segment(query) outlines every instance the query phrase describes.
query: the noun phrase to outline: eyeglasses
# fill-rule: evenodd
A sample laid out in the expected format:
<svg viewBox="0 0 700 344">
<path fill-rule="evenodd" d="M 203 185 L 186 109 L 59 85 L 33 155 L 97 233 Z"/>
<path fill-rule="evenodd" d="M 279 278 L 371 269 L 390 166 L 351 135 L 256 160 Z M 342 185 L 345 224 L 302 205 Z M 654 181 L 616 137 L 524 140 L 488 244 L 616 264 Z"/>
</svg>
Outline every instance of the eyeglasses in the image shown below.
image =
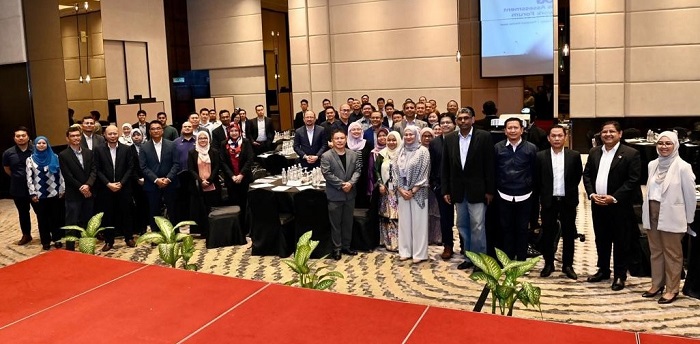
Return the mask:
<svg viewBox="0 0 700 344">
<path fill-rule="evenodd" d="M 667 142 L 659 141 L 655 144 L 658 146 L 672 146 L 674 145 L 673 142 Z"/>
</svg>

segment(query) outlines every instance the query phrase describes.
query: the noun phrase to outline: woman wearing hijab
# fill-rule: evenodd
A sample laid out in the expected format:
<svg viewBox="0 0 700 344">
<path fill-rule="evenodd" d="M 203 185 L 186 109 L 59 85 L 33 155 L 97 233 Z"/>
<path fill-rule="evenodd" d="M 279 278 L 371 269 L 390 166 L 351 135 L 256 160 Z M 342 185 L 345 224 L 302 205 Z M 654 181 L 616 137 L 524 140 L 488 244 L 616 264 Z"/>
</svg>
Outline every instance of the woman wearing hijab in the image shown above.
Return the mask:
<svg viewBox="0 0 700 344">
<path fill-rule="evenodd" d="M 122 134 L 119 138 L 119 143 L 129 146 L 133 145 L 133 140 L 131 134 L 132 130 L 132 126 L 128 123 L 124 123 L 123 125 L 122 123 Z"/>
<path fill-rule="evenodd" d="M 420 132 L 417 126 L 410 125 L 405 128 L 403 137 L 404 143 L 398 154 L 397 162 L 393 169 L 393 173 L 397 178 L 399 224 L 399 252 L 400 260 L 407 260 L 413 258 L 413 264 L 428 260 L 428 204 L 430 157 L 427 149 L 420 144 Z"/>
<path fill-rule="evenodd" d="M 132 143 L 131 148 L 134 161 L 134 182 L 131 183 L 132 187 L 132 193 L 134 200 L 135 207 L 134 226 L 134 232 L 140 235 L 146 232 L 146 227 L 149 222 L 149 211 L 147 198 L 143 189 L 144 179 L 143 172 L 140 166 L 139 155 L 144 136 L 139 128 L 132 129 L 130 134 Z"/>
<path fill-rule="evenodd" d="M 648 168 L 647 193 L 644 199 L 642 210 L 643 228 L 648 229 L 648 237 L 651 256 L 652 284 L 650 289 L 641 295 L 650 298 L 662 293 L 662 297 L 658 300 L 658 304 L 669 304 L 676 300 L 679 292 L 680 277 L 683 266 L 683 255 L 681 241 L 694 219 L 696 205 L 695 190 L 695 177 L 689 164 L 681 159 L 678 154 L 679 145 L 678 136 L 674 132 L 666 131 L 661 133 L 656 145 L 656 149 L 659 157 L 649 163 Z"/>
<path fill-rule="evenodd" d="M 373 147 L 363 138 L 363 132 L 361 124 L 353 121 L 348 127 L 347 148 L 359 153 L 362 163 L 362 169 L 360 178 L 356 184 L 357 190 L 367 190 L 369 165 L 369 158 Z M 365 209 L 369 207 L 369 196 L 364 192 L 358 192 L 356 198 L 355 204 L 356 208 L 361 208 Z"/>
<path fill-rule="evenodd" d="M 227 129 L 229 130 L 229 139 L 221 143 L 220 152 L 220 157 L 227 187 L 229 202 L 240 207 L 242 213 L 245 213 L 247 204 L 247 193 L 249 184 L 253 181 L 252 166 L 254 155 L 252 145 L 249 140 L 242 137 L 240 125 L 232 122 Z M 239 216 L 242 226 L 246 216 Z"/>
<path fill-rule="evenodd" d="M 379 234 L 380 232 L 379 244 L 383 246 L 389 251 L 395 252 L 398 251 L 398 196 L 396 190 L 396 176 L 393 171 L 401 144 L 401 135 L 395 131 L 391 131 L 386 137 L 386 147 L 380 151 L 375 161 L 374 168 L 375 182 L 378 186 L 379 196 Z"/>
<path fill-rule="evenodd" d="M 189 151 L 188 156 L 188 169 L 191 174 L 195 184 L 196 192 L 192 194 L 195 198 L 193 204 L 197 205 L 192 211 L 192 215 L 201 230 L 203 235 L 208 235 L 208 215 L 212 207 L 218 206 L 221 200 L 221 186 L 219 181 L 220 159 L 219 151 L 211 146 L 209 133 L 205 131 L 200 131 L 197 135 L 197 141 L 194 149 Z"/>
<path fill-rule="evenodd" d="M 429 217 L 428 224 L 428 241 L 430 245 L 442 245 L 442 237 L 440 221 L 440 213 L 437 198 L 433 192 L 428 192 L 428 213 Z M 434 137 L 434 130 L 426 127 L 420 130 L 421 143 L 427 150 Z"/>
<path fill-rule="evenodd" d="M 41 243 L 43 250 L 49 250 L 52 240 L 56 248 L 62 247 L 61 239 L 64 235 L 62 214 L 62 199 L 65 188 L 64 181 L 60 172 L 58 157 L 53 151 L 47 138 L 39 135 L 34 141 L 34 150 L 32 154 L 26 161 L 26 168 L 27 184 L 31 200 L 34 204 L 34 209 L 37 217 Z"/>
</svg>

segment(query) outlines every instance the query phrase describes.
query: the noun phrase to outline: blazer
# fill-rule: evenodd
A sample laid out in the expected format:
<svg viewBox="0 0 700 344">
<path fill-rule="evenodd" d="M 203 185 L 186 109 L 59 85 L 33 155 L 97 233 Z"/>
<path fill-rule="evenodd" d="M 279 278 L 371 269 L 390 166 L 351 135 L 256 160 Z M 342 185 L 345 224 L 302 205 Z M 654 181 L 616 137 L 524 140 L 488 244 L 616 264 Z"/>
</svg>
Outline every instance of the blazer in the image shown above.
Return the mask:
<svg viewBox="0 0 700 344">
<path fill-rule="evenodd" d="M 252 166 L 254 161 L 255 155 L 250 141 L 246 138 L 242 139 L 241 150 L 239 157 L 240 172 L 244 177 L 242 182 L 253 182 Z M 228 181 L 234 176 L 233 169 L 229 153 L 226 147 L 227 143 L 226 141 L 221 143 L 219 151 L 221 163 L 221 169 Z"/>
<path fill-rule="evenodd" d="M 82 149 L 83 165 L 81 166 L 78 159 L 69 145 L 68 147 L 59 153 L 59 163 L 65 184 L 65 194 L 66 200 L 77 200 L 85 198 L 79 190 L 82 185 L 88 185 L 92 188 L 96 179 L 96 170 L 93 152 L 88 149 Z"/>
<path fill-rule="evenodd" d="M 640 153 L 636 150 L 620 143 L 610 167 L 607 185 L 607 194 L 613 196 L 619 203 L 626 204 L 632 204 L 641 201 L 640 177 L 641 169 Z M 596 192 L 595 185 L 601 158 L 603 145 L 592 148 L 589 153 L 588 159 L 583 172 L 583 180 L 588 199 L 589 197 Z"/>
<path fill-rule="evenodd" d="M 304 119 L 303 120 L 304 115 L 304 111 L 300 111 L 296 113 L 295 116 L 293 123 L 294 127 L 295 130 L 304 126 L 305 126 Z"/>
<path fill-rule="evenodd" d="M 428 149 L 430 156 L 431 165 L 429 178 L 430 182 L 431 189 L 441 193 L 442 161 L 442 157 L 444 146 L 444 138 L 442 134 L 432 140 L 429 145 Z"/>
<path fill-rule="evenodd" d="M 343 201 L 353 200 L 356 196 L 357 190 L 356 184 L 360 177 L 362 167 L 362 163 L 358 153 L 346 148 L 345 150 L 346 160 L 345 168 L 341 165 L 341 161 L 335 150 L 331 149 L 322 154 L 321 159 L 321 169 L 326 182 L 326 194 L 328 201 L 342 202 Z M 350 192 L 346 193 L 341 188 L 343 182 L 350 182 L 353 186 Z"/>
<path fill-rule="evenodd" d="M 174 142 L 162 138 L 161 157 L 159 162 L 153 141 L 149 140 L 142 144 L 139 156 L 140 166 L 144 176 L 144 191 L 154 191 L 159 188 L 154 184 L 156 179 L 165 177 L 172 181 L 167 188 L 177 188 L 178 184 L 177 174 L 180 170 L 179 156 Z"/>
<path fill-rule="evenodd" d="M 208 150 L 211 163 L 211 173 L 207 181 L 215 185 L 216 189 L 220 191 L 221 189 L 221 184 L 219 178 L 219 174 L 221 167 L 221 158 L 220 154 L 218 150 L 210 146 L 209 152 Z M 198 153 L 195 149 L 188 151 L 188 170 L 192 176 L 192 177 L 195 182 L 198 191 L 201 191 L 200 182 L 201 184 L 201 179 L 199 175 L 198 164 Z"/>
<path fill-rule="evenodd" d="M 211 132 L 211 146 L 213 147 L 217 147 L 217 150 L 221 145 L 221 143 L 227 140 L 227 136 L 225 132 L 225 129 L 223 125 L 220 125 Z"/>
<path fill-rule="evenodd" d="M 113 164 L 109 147 L 105 145 L 97 148 L 94 152 L 96 165 L 97 177 L 100 181 L 102 187 L 106 187 L 106 184 L 119 181 L 122 185 L 122 189 L 126 192 L 130 191 L 129 187 L 133 176 L 134 162 L 132 154 L 131 147 L 118 143 L 116 151 L 116 158 Z"/>
<path fill-rule="evenodd" d="M 406 119 L 405 119 L 398 123 L 394 123 L 393 130 L 398 132 L 401 136 L 403 136 L 403 132 L 405 129 L 408 123 Z M 423 121 L 416 118 L 414 120 L 415 125 L 420 129 L 427 127 L 427 122 Z"/>
<path fill-rule="evenodd" d="M 445 135 L 442 157 L 441 188 L 442 195 L 450 195 L 452 203 L 461 203 L 465 200 L 470 203 L 484 203 L 486 194 L 495 195 L 495 160 L 493 144 L 490 133 L 479 129 L 473 128 L 472 136 L 467 155 L 466 164 L 462 167 L 460 155 L 458 130 Z"/>
<path fill-rule="evenodd" d="M 299 157 L 299 161 L 303 164 L 306 164 L 306 160 L 302 159 L 304 155 L 314 155 L 320 157 L 323 153 L 327 144 L 325 140 L 326 136 L 324 128 L 315 124 L 311 145 L 309 142 L 308 134 L 306 130 L 306 126 L 303 126 L 295 131 L 295 135 L 293 143 L 293 148 L 295 152 Z"/>
<path fill-rule="evenodd" d="M 256 118 L 247 120 L 246 129 L 246 136 L 251 142 L 256 141 L 258 135 L 257 116 Z M 274 138 L 275 132 L 270 118 L 265 117 L 265 129 L 267 140 L 268 142 L 272 142 Z"/>
<path fill-rule="evenodd" d="M 669 171 L 664 181 L 661 185 L 662 189 L 657 230 L 675 233 L 686 233 L 688 224 L 693 223 L 697 204 L 695 193 L 695 176 L 692 170 L 692 166 L 678 157 L 674 163 L 677 167 L 672 166 Z M 644 198 L 642 209 L 642 218 L 643 228 L 650 229 L 649 210 L 649 199 L 647 194 Z M 654 179 L 653 173 L 658 165 L 658 158 L 648 164 L 649 177 L 647 183 L 649 185 L 656 182 Z"/>
<path fill-rule="evenodd" d="M 101 146 L 105 146 L 106 144 L 105 138 L 101 135 L 95 134 L 93 132 L 92 139 L 92 144 L 93 150 Z M 88 149 L 88 146 L 84 135 L 81 135 L 81 142 L 80 144 L 83 149 Z"/>
<path fill-rule="evenodd" d="M 567 205 L 575 207 L 579 204 L 578 190 L 578 186 L 581 180 L 583 167 L 579 152 L 565 148 L 563 152 L 564 154 L 564 186 L 565 190 L 564 201 Z M 537 153 L 535 180 L 535 188 L 540 192 L 540 200 L 542 207 L 551 207 L 553 195 L 553 180 L 552 157 L 551 148 Z"/>
</svg>

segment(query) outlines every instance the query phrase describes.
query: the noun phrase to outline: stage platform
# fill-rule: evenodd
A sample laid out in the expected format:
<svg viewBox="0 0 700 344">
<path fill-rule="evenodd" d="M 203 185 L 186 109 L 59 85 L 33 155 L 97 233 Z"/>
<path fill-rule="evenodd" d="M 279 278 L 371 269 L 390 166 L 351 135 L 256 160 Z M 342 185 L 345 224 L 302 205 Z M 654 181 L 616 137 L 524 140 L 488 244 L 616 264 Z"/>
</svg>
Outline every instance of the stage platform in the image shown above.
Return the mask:
<svg viewBox="0 0 700 344">
<path fill-rule="evenodd" d="M 691 339 L 586 327 L 455 310 L 305 289 L 142 264 L 60 250 L 55 250 L 7 267 L 0 269 L 0 343 L 305 343 L 512 343 L 586 343 L 609 344 L 695 343 L 700 342 Z"/>
</svg>

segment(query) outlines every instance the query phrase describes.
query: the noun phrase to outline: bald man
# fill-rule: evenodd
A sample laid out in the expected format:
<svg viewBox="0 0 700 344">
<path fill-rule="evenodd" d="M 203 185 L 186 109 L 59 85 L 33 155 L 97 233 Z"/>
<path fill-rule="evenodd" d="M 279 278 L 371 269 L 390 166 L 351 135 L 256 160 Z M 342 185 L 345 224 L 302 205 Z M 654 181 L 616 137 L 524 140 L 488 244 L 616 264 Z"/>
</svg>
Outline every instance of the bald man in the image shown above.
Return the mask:
<svg viewBox="0 0 700 344">
<path fill-rule="evenodd" d="M 132 188 L 131 183 L 134 170 L 134 159 L 132 151 L 129 146 L 118 143 L 119 134 L 118 127 L 111 125 L 104 129 L 106 144 L 95 148 L 95 158 L 98 183 L 97 195 L 98 212 L 104 212 L 102 226 L 109 226 L 115 228 L 105 230 L 105 244 L 102 248 L 103 252 L 111 250 L 114 244 L 115 230 L 123 233 L 125 242 L 128 247 L 135 247 L 131 214 L 132 210 Z"/>
</svg>

